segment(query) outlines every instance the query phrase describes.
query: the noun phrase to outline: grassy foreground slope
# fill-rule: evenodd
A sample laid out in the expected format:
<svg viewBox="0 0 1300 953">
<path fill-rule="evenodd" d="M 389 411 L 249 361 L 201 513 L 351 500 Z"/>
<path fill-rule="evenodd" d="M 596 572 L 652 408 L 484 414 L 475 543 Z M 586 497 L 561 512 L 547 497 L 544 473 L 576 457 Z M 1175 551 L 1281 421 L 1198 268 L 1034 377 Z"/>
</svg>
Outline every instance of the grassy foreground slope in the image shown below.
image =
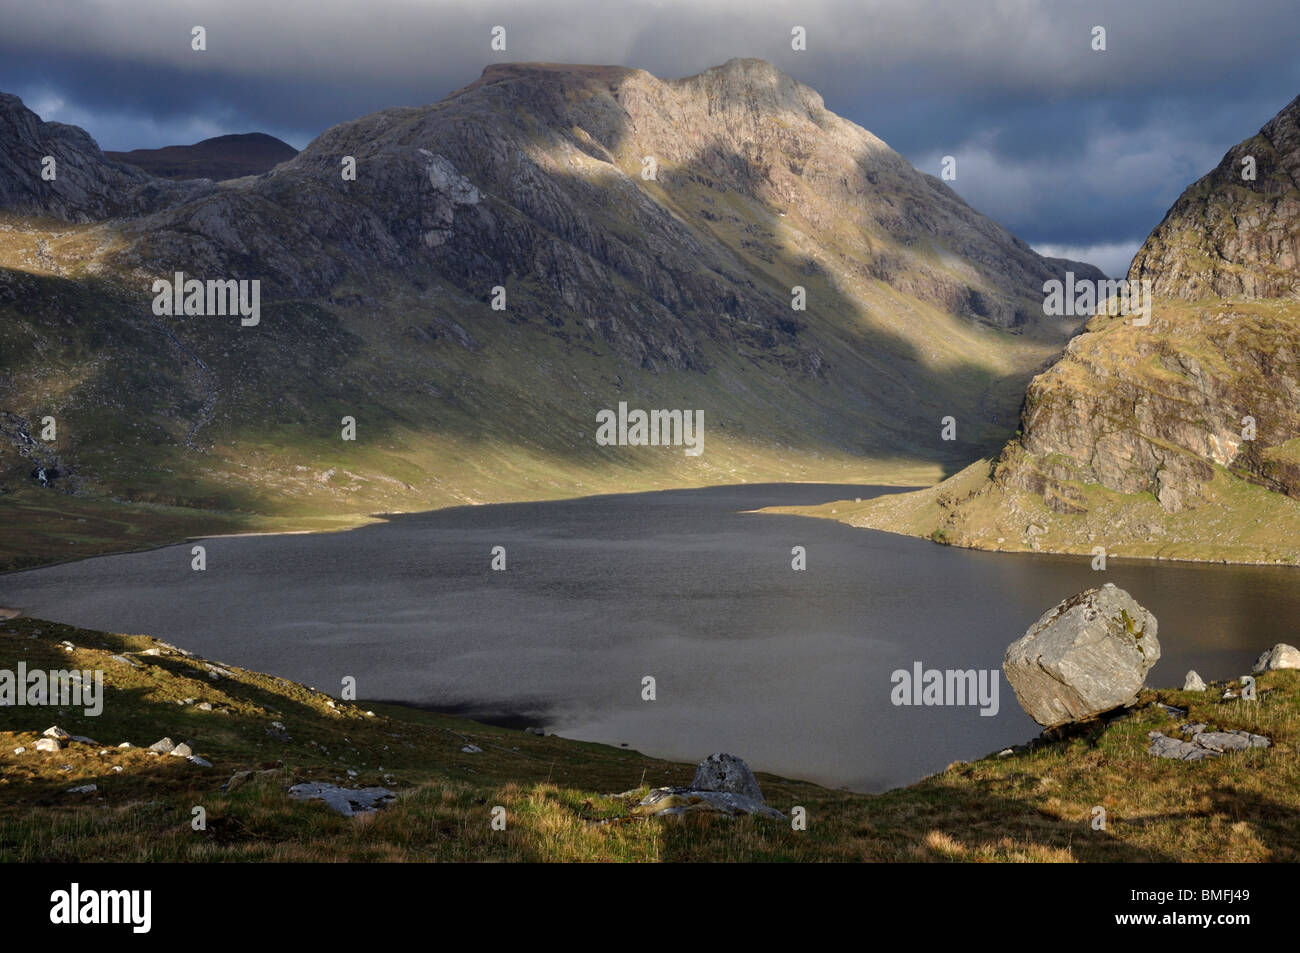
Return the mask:
<svg viewBox="0 0 1300 953">
<path fill-rule="evenodd" d="M 102 715 L 88 718 L 79 710 L 16 706 L 0 712 L 0 860 L 13 861 L 936 861 L 1300 861 L 1300 672 L 1280 671 L 1259 676 L 1259 701 L 1220 700 L 1221 692 L 1144 691 L 1137 707 L 1124 717 L 998 757 L 957 764 L 910 787 L 868 796 L 759 774 L 767 801 L 787 814 L 795 804 L 807 808 L 808 830 L 796 832 L 787 821 L 707 817 L 648 819 L 631 815 L 636 801 L 651 786 L 689 783 L 694 766 L 656 760 L 630 750 L 530 734 L 397 706 L 340 702 L 293 682 L 229 667 L 213 679 L 207 662 L 145 636 L 113 635 L 19 617 L 0 624 L 0 669 L 102 669 L 107 689 Z M 1146 731 L 1174 725 L 1156 701 L 1187 707 L 1189 719 L 1266 734 L 1275 746 L 1193 763 L 1148 756 Z M 287 786 L 307 779 L 353 786 L 383 785 L 399 794 L 394 806 L 375 814 L 344 818 L 319 803 L 289 800 Z M 189 743 L 212 767 L 143 750 L 164 736 Z M 97 743 L 69 742 L 58 752 L 36 752 L 35 743 L 51 723 Z M 507 830 L 493 831 L 489 811 L 498 804 L 507 810 Z M 1091 829 L 1093 807 L 1106 808 L 1107 829 Z M 206 811 L 206 830 L 192 829 L 193 807 Z"/>
</svg>

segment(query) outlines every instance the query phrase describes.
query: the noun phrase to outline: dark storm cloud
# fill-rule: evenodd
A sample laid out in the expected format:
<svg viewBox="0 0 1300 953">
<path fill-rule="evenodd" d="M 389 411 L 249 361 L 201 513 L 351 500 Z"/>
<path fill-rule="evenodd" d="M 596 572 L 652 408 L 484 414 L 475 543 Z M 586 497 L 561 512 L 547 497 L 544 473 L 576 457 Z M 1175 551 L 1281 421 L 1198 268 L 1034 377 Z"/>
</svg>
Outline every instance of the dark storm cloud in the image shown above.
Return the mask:
<svg viewBox="0 0 1300 953">
<path fill-rule="evenodd" d="M 661 76 L 689 75 L 734 56 L 763 56 L 823 94 L 829 108 L 870 129 L 926 172 L 937 172 L 943 154 L 958 157 L 957 192 L 1038 248 L 1093 256 L 1106 270 L 1117 271 L 1181 191 L 1300 92 L 1300 31 L 1294 0 L 1162 0 L 1068 3 L 1063 0 L 810 0 L 800 3 L 724 3 L 713 0 L 534 0 L 530 2 L 419 2 L 415 0 L 182 2 L 178 0 L 55 0 L 33 5 L 0 0 L 0 89 L 18 94 L 47 118 L 84 125 L 107 148 L 153 147 L 227 132 L 266 131 L 301 146 L 328 126 L 387 106 L 430 103 L 476 78 L 487 63 L 512 60 L 613 63 L 641 67 Z M 504 55 L 488 49 L 489 29 L 506 25 L 510 48 Z M 190 28 L 197 23 L 208 29 L 208 52 L 189 50 Z M 1093 52 L 1088 44 L 1094 24 L 1107 28 L 1107 52 Z M 808 51 L 790 50 L 790 28 L 797 24 L 808 31 Z"/>
</svg>

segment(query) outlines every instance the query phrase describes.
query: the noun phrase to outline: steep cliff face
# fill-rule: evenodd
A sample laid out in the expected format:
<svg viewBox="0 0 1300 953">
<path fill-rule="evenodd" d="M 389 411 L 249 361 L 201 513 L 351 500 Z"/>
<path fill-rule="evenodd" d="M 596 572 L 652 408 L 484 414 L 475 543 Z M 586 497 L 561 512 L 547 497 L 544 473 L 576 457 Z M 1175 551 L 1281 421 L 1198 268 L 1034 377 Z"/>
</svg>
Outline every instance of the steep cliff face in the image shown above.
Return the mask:
<svg viewBox="0 0 1300 953">
<path fill-rule="evenodd" d="M 28 114 L 16 120 L 26 130 L 0 148 L 24 183 L 0 200 L 0 210 L 93 223 L 55 234 L 24 218 L 2 223 L 0 407 L 32 420 L 53 409 L 79 420 L 59 449 L 88 481 L 126 495 L 162 462 L 218 482 L 210 500 L 287 493 L 354 506 L 414 507 L 454 499 L 486 499 L 506 479 L 514 492 L 771 479 L 844 478 L 858 463 L 937 468 L 999 446 L 1007 435 L 1028 379 L 1078 327 L 1042 313 L 1041 283 L 1066 271 L 1100 278 L 1091 266 L 1043 258 L 862 129 L 828 112 L 818 94 L 760 60 L 734 60 L 693 77 L 668 81 L 628 68 L 525 64 L 495 66 L 436 105 L 388 109 L 329 129 L 296 156 L 261 175 L 223 182 L 166 183 L 106 159 L 79 130 L 74 142 Z M 624 400 L 635 406 L 703 409 L 711 437 L 703 458 L 615 453 L 592 442 L 594 413 Z M 256 329 L 216 317 L 152 315 L 152 281 L 180 271 L 189 279 L 259 279 L 264 316 Z M 335 466 L 328 440 L 340 417 L 359 409 L 391 458 Z M 51 192 L 32 180 L 43 149 L 63 149 L 85 180 L 79 193 Z M 941 418 L 959 419 L 956 442 L 940 440 Z M 150 499 L 182 499 L 152 486 Z"/>
<path fill-rule="evenodd" d="M 1259 135 L 1232 149 L 1216 170 L 1187 189 L 1137 255 L 1128 276 L 1152 282 L 1154 304 L 1150 324 L 1137 325 L 1127 318 L 1099 315 L 1028 388 L 1021 416 L 1021 432 L 992 463 L 972 467 L 932 491 L 867 507 L 850 517 L 866 525 L 898 528 L 969 546 L 1077 551 L 1100 545 L 1131 554 L 1300 561 L 1300 513 L 1300 269 L 1299 98 L 1266 125 Z M 1241 182 L 1242 157 L 1255 157 L 1256 180 Z"/>
<path fill-rule="evenodd" d="M 1151 279 L 1156 296 L 1190 299 L 1239 296 L 1300 299 L 1300 100 L 1298 96 L 1251 138 L 1231 149 L 1216 168 L 1186 190 L 1137 253 L 1128 276 Z"/>
</svg>

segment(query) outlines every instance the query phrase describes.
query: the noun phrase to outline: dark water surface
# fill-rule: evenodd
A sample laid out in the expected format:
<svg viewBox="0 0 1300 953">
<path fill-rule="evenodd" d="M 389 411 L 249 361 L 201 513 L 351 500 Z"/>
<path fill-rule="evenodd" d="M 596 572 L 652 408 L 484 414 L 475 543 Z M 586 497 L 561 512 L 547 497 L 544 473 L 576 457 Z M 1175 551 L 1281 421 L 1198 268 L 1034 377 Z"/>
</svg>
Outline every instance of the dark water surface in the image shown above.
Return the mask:
<svg viewBox="0 0 1300 953">
<path fill-rule="evenodd" d="M 1294 638 L 1300 611 L 1300 576 L 1294 569 L 1112 561 L 1104 574 L 1091 571 L 1088 558 L 979 553 L 809 518 L 742 513 L 768 505 L 811 504 L 891 491 L 879 487 L 777 484 L 596 497 L 571 501 L 467 507 L 394 517 L 390 522 L 341 533 L 208 539 L 206 572 L 192 571 L 189 544 L 0 576 L 0 604 L 21 607 L 26 614 L 90 628 L 155 635 L 213 659 L 298 680 L 337 695 L 342 677 L 355 676 L 360 698 L 397 700 L 491 718 L 517 717 L 569 737 L 629 745 L 650 754 L 692 762 L 721 749 L 745 757 L 754 768 L 869 792 L 906 783 L 957 760 L 975 758 L 1037 734 L 1000 673 L 1001 654 L 1041 614 L 1067 595 L 1109 580 L 1126 589 L 1157 615 L 1163 654 L 1147 684 L 1178 687 L 1190 667 L 1207 679 L 1242 675 L 1262 649 Z M 894 707 L 890 673 L 918 661 L 928 668 L 998 670 L 1000 711 L 986 718 L 974 707 Z M 807 547 L 808 571 L 791 571 L 791 546 Z M 490 571 L 490 551 L 506 547 L 508 571 Z M 641 700 L 645 675 L 657 679 L 657 701 Z"/>
</svg>

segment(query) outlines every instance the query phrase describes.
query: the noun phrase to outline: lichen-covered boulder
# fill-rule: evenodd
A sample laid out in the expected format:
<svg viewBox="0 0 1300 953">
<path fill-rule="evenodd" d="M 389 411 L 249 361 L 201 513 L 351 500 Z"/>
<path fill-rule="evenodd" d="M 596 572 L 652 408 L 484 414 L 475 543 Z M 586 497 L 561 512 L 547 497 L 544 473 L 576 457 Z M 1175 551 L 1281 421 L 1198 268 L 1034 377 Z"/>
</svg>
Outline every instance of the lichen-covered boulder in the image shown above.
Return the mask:
<svg viewBox="0 0 1300 953">
<path fill-rule="evenodd" d="M 756 779 L 744 760 L 726 753 L 713 753 L 699 763 L 690 788 L 694 790 L 732 793 L 751 799 L 761 804 L 765 802 Z"/>
<path fill-rule="evenodd" d="M 1130 594 L 1110 583 L 1069 597 L 1044 615 L 1004 654 L 1003 670 L 1023 709 L 1039 724 L 1048 727 L 1081 721 L 1133 702 L 1149 670 L 1160 657 L 1156 617 L 1136 602 Z"/>
</svg>

